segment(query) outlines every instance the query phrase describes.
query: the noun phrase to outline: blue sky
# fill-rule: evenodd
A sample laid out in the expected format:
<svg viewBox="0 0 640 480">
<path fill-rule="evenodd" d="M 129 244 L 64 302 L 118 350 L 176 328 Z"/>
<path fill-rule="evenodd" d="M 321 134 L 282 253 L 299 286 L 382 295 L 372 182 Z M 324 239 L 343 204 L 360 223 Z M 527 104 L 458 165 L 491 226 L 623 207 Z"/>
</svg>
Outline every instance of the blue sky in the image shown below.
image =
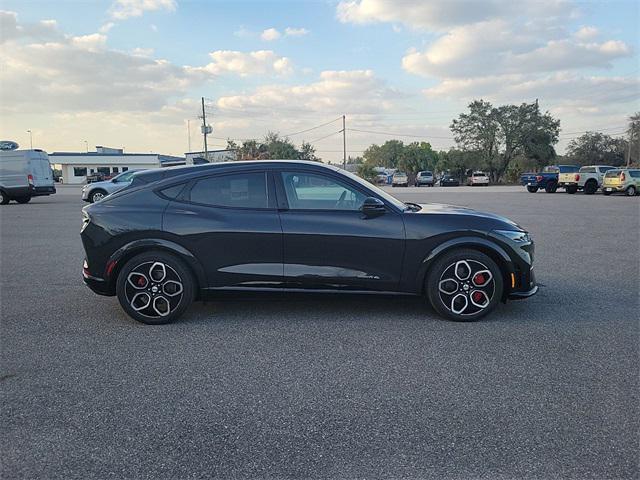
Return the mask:
<svg viewBox="0 0 640 480">
<path fill-rule="evenodd" d="M 36 145 L 46 150 L 78 150 L 83 143 L 125 146 L 128 151 L 157 151 L 175 154 L 187 151 L 187 119 L 192 124 L 191 149 L 202 147 L 196 127 L 199 96 L 205 96 L 217 138 L 259 138 L 268 131 L 295 132 L 347 115 L 348 129 L 388 132 L 384 135 L 349 131 L 349 152 L 356 156 L 365 146 L 404 134 L 403 141 L 428 140 L 438 149 L 454 145 L 447 125 L 473 98 L 485 98 L 497 104 L 540 100 L 541 106 L 562 120 L 563 135 L 557 150 L 561 151 L 576 131 L 599 130 L 614 134 L 622 131 L 628 115 L 639 109 L 638 29 L 640 12 L 638 2 L 573 2 L 562 0 L 456 0 L 447 2 L 364 0 L 321 2 L 197 2 L 174 0 L 120 0 L 100 2 L 2 1 L 2 53 L 8 67 L 1 72 L 3 118 L 1 135 L 24 144 L 26 128 L 33 130 Z M 330 135 L 316 144 L 324 160 L 339 160 L 341 143 L 338 122 L 290 138 L 296 143 Z M 211 139 L 220 147 L 225 140 Z"/>
</svg>

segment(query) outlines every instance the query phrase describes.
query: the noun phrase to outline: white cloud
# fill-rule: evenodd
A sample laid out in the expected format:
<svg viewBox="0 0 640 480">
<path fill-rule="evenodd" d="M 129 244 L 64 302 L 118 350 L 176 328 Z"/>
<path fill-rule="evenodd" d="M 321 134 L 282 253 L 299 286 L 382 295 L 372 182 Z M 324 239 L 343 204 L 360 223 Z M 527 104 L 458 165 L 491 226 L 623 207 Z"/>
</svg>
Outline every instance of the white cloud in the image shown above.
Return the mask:
<svg viewBox="0 0 640 480">
<path fill-rule="evenodd" d="M 105 34 L 109 32 L 115 25 L 115 23 L 113 22 L 108 22 L 104 24 L 99 28 L 99 33 Z"/>
<path fill-rule="evenodd" d="M 285 36 L 302 36 L 306 35 L 310 33 L 308 29 L 304 28 L 296 28 L 288 27 L 286 28 L 285 29 Z"/>
<path fill-rule="evenodd" d="M 274 28 L 270 28 L 265 30 L 264 30 L 261 35 L 261 39 L 265 41 L 273 41 L 278 39 L 281 37 L 281 33 L 276 29 Z"/>
<path fill-rule="evenodd" d="M 119 20 L 123 20 L 128 18 L 141 16 L 148 11 L 158 11 L 162 10 L 171 12 L 176 10 L 177 5 L 175 0 L 115 0 L 110 10 L 110 13 L 112 17 Z"/>
<path fill-rule="evenodd" d="M 487 0 L 480 2 L 476 0 L 453 0 L 441 1 L 407 0 L 400 1 L 386 0 L 350 0 L 340 2 L 337 7 L 337 16 L 340 21 L 347 23 L 363 24 L 384 22 L 389 23 L 401 23 L 412 28 L 430 30 L 440 30 L 452 27 L 500 18 L 509 19 L 516 15 L 532 16 L 542 14 L 548 17 L 570 13 L 573 9 L 567 0 L 526 0 L 517 2 L 510 0 Z"/>
<path fill-rule="evenodd" d="M 241 38 L 248 38 L 252 36 L 253 36 L 253 32 L 252 32 L 245 27 L 240 25 L 239 29 L 233 32 L 234 36 Z"/>
<path fill-rule="evenodd" d="M 573 35 L 581 41 L 591 40 L 599 35 L 599 31 L 596 27 L 590 26 L 583 26 Z"/>
<path fill-rule="evenodd" d="M 64 37 L 58 29 L 56 20 L 44 20 L 36 23 L 18 24 L 17 15 L 15 12 L 0 10 L 0 43 L 26 38 L 42 41 L 50 41 L 59 39 Z"/>
<path fill-rule="evenodd" d="M 402 60 L 403 69 L 417 75 L 443 77 L 475 77 L 485 75 L 509 73 L 544 72 L 590 67 L 609 68 L 613 60 L 631 55 L 631 48 L 622 41 L 584 42 L 575 37 L 556 38 L 546 39 L 528 26 L 518 26 L 504 20 L 494 20 L 455 28 L 432 43 L 423 51 L 411 51 Z"/>
<path fill-rule="evenodd" d="M 348 112 L 352 114 L 361 114 L 383 112 L 393 107 L 394 101 L 401 96 L 398 92 L 389 87 L 370 70 L 356 70 L 352 71 L 322 71 L 318 81 L 307 84 L 290 86 L 282 85 L 270 85 L 257 88 L 254 92 L 244 95 L 222 96 L 216 104 L 222 110 L 241 111 L 258 115 L 268 115 L 276 111 L 301 114 L 313 112 L 334 114 L 341 112 Z"/>
<path fill-rule="evenodd" d="M 104 47 L 106 43 L 107 38 L 104 34 L 97 33 L 87 35 L 71 37 L 71 44 L 77 47 L 88 50 L 93 50 Z"/>
<path fill-rule="evenodd" d="M 272 41 L 277 40 L 283 37 L 297 37 L 306 35 L 310 33 L 309 29 L 303 28 L 286 27 L 283 33 L 274 28 L 270 28 L 263 31 L 260 36 L 263 41 Z M 241 33 L 245 36 L 247 36 L 251 33 L 247 31 L 239 31 L 235 33 Z"/>
<path fill-rule="evenodd" d="M 214 75 L 227 74 L 236 74 L 241 76 L 258 75 L 286 75 L 292 72 L 293 68 L 290 60 L 286 57 L 277 56 L 272 50 L 264 50 L 249 52 L 219 50 L 209 53 L 212 62 L 203 67 L 197 67 L 194 70 L 207 72 Z"/>
</svg>

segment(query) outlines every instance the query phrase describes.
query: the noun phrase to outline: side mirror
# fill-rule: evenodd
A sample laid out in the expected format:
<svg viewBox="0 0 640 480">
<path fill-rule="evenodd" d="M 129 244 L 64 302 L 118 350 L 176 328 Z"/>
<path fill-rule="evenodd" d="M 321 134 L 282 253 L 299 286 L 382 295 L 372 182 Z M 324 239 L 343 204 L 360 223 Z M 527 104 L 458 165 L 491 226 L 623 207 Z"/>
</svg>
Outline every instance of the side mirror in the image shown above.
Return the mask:
<svg viewBox="0 0 640 480">
<path fill-rule="evenodd" d="M 382 215 L 387 211 L 384 204 L 380 199 L 373 197 L 366 197 L 360 209 L 365 216 L 370 218 Z"/>
</svg>

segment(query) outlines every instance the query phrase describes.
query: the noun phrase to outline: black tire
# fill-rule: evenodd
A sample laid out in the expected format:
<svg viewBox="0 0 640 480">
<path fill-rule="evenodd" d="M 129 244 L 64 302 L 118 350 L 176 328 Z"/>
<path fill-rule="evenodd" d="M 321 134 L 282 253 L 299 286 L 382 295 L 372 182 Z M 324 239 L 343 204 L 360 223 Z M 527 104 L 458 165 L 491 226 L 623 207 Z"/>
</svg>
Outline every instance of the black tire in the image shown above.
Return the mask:
<svg viewBox="0 0 640 480">
<path fill-rule="evenodd" d="M 557 183 L 552 181 L 551 181 L 547 183 L 545 187 L 545 192 L 548 193 L 556 193 L 557 189 Z"/>
<path fill-rule="evenodd" d="M 591 195 L 595 194 L 598 188 L 597 182 L 591 180 L 587 182 L 586 183 L 584 187 L 584 193 L 587 195 Z"/>
<path fill-rule="evenodd" d="M 603 190 L 603 195 L 607 196 L 611 195 L 612 192 Z"/>
<path fill-rule="evenodd" d="M 567 186 L 565 189 L 567 194 L 574 194 L 578 191 L 578 187 L 576 186 Z"/>
<path fill-rule="evenodd" d="M 5 205 L 9 203 L 10 199 L 8 195 L 2 190 L 0 190 L 0 205 Z"/>
<path fill-rule="evenodd" d="M 31 198 L 31 196 L 25 196 L 23 197 L 19 197 L 15 198 L 16 202 L 20 204 L 26 204 L 30 202 Z"/>
<path fill-rule="evenodd" d="M 626 195 L 629 196 L 633 196 L 637 195 L 637 191 L 635 186 L 631 185 L 625 191 Z"/>
<path fill-rule="evenodd" d="M 538 187 L 536 186 L 527 186 L 527 191 L 530 193 L 536 193 L 538 191 Z"/>
<path fill-rule="evenodd" d="M 100 200 L 106 196 L 107 192 L 101 189 L 97 189 L 95 190 L 90 193 L 89 198 L 90 203 L 94 203 Z"/>
<path fill-rule="evenodd" d="M 192 273 L 184 263 L 172 254 L 159 251 L 152 251 L 135 256 L 126 263 L 118 275 L 116 286 L 116 293 L 121 306 L 130 317 L 142 323 L 153 325 L 157 325 L 169 323 L 180 317 L 193 302 L 195 295 L 195 283 Z M 161 279 L 159 274 L 165 272 Z M 155 281 L 154 276 L 159 279 Z"/>
<path fill-rule="evenodd" d="M 445 254 L 436 260 L 429 270 L 426 281 L 425 290 L 428 299 L 433 307 L 439 314 L 447 319 L 455 321 L 474 321 L 483 317 L 492 311 L 501 299 L 503 294 L 504 284 L 501 270 L 495 262 L 488 256 L 475 250 L 463 249 L 456 249 Z M 456 305 L 461 306 L 458 296 L 465 300 L 465 306 L 459 312 L 455 312 Z M 480 273 L 485 284 L 476 285 L 475 280 Z M 457 275 L 466 271 L 470 274 L 465 279 L 463 275 Z M 450 293 L 445 291 L 455 286 Z M 471 295 L 480 295 L 480 299 Z M 446 281 L 453 280 L 455 284 Z M 483 299 L 480 293 L 485 294 Z M 491 275 L 487 275 L 487 270 Z"/>
</svg>

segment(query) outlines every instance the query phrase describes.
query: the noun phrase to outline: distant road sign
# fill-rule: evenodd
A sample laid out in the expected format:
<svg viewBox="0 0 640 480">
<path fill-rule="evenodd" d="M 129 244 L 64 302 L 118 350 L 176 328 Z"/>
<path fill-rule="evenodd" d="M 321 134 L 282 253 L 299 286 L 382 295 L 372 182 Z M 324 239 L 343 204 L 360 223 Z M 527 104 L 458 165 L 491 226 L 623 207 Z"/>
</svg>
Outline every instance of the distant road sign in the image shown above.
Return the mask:
<svg viewBox="0 0 640 480">
<path fill-rule="evenodd" d="M 5 151 L 9 151 L 18 149 L 19 147 L 18 143 L 11 141 L 6 140 L 4 141 L 0 141 L 0 150 Z"/>
<path fill-rule="evenodd" d="M 201 133 L 205 134 L 210 134 L 213 132 L 212 127 L 211 125 L 207 125 L 205 129 L 205 126 L 201 126 Z"/>
</svg>

